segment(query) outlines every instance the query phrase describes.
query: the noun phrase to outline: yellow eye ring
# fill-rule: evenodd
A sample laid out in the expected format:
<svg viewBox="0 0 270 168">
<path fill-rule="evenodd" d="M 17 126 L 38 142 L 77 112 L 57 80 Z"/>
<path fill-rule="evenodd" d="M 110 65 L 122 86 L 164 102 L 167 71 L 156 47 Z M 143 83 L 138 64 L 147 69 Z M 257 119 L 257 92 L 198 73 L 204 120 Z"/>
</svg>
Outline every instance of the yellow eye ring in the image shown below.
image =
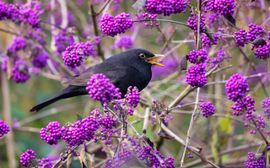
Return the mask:
<svg viewBox="0 0 270 168">
<path fill-rule="evenodd" d="M 139 56 L 139 57 L 144 59 L 145 57 L 146 59 L 146 55 L 144 53 L 140 53 Z"/>
</svg>

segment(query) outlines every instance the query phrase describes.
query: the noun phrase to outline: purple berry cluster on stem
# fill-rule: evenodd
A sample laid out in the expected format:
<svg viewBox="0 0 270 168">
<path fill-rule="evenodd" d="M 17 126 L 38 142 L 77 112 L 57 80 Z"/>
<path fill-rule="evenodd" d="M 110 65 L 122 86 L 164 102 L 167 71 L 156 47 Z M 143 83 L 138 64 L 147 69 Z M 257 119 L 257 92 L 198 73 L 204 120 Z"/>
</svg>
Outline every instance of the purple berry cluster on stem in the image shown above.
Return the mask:
<svg viewBox="0 0 270 168">
<path fill-rule="evenodd" d="M 244 164 L 245 168 L 264 168 L 266 163 L 265 162 L 265 158 L 263 154 L 262 153 L 260 157 L 256 157 L 256 154 L 253 152 L 249 152 L 248 151 L 247 158 L 244 162 Z"/>
<path fill-rule="evenodd" d="M 263 112 L 266 118 L 269 119 L 270 119 L 270 97 L 266 98 L 263 100 L 261 105 L 263 109 Z"/>
<path fill-rule="evenodd" d="M 121 94 L 118 88 L 114 86 L 106 76 L 102 74 L 96 74 L 92 75 L 87 84 L 86 89 L 88 93 L 89 96 L 93 99 L 97 101 L 99 101 L 103 103 L 107 103 L 111 101 L 113 99 L 119 99 L 121 98 Z"/>
<path fill-rule="evenodd" d="M 137 16 L 138 21 L 142 22 L 143 24 L 144 22 L 144 25 L 151 28 L 156 27 L 157 27 L 161 24 L 157 21 L 157 14 L 145 13 L 139 13 Z"/>
<path fill-rule="evenodd" d="M 10 127 L 2 120 L 0 118 L 0 138 L 1 138 L 5 135 L 10 131 Z"/>
<path fill-rule="evenodd" d="M 95 56 L 96 54 L 96 52 L 92 43 L 90 42 L 78 42 L 80 43 L 76 43 L 66 48 L 63 54 L 63 60 L 65 64 L 66 65 L 71 68 L 75 68 L 81 65 L 83 62 L 87 57 L 88 56 Z"/>
<path fill-rule="evenodd" d="M 133 26 L 133 22 L 131 18 L 131 15 L 127 13 L 121 13 L 115 16 L 115 17 L 111 15 L 107 14 L 103 15 L 103 16 L 100 21 L 100 28 L 103 34 L 110 36 L 115 36 L 118 34 L 124 33 L 127 29 L 129 29 Z"/>
<path fill-rule="evenodd" d="M 41 168 L 52 168 L 53 166 L 53 165 L 52 161 L 48 158 L 41 158 L 43 159 L 39 159 L 38 162 L 38 166 Z"/>
<path fill-rule="evenodd" d="M 206 63 L 205 62 L 207 61 L 208 57 L 208 53 L 205 49 L 201 49 L 199 50 L 193 50 L 189 52 L 189 53 L 186 57 L 188 61 L 194 64 Z"/>
<path fill-rule="evenodd" d="M 205 6 L 204 6 L 206 10 L 208 10 L 214 12 L 215 14 L 224 15 L 222 16 L 231 15 L 235 12 L 234 11 L 236 6 L 235 1 L 236 0 L 208 0 L 207 2 L 206 0 Z"/>
<path fill-rule="evenodd" d="M 256 58 L 261 59 L 265 59 L 263 60 L 270 58 L 270 44 L 266 44 L 264 45 L 260 45 L 256 47 L 255 48 L 255 54 Z"/>
<path fill-rule="evenodd" d="M 30 77 L 29 71 L 29 67 L 26 62 L 22 60 L 18 60 L 17 62 L 16 60 L 14 67 L 12 69 L 12 74 L 13 80 L 17 83 L 25 83 Z"/>
<path fill-rule="evenodd" d="M 16 23 L 21 23 L 28 24 L 32 27 L 34 28 L 38 28 L 40 25 L 40 16 L 43 12 L 43 11 L 40 4 L 36 1 L 32 1 L 24 4 L 15 4 L 17 5 L 11 4 L 7 4 L 3 2 L 0 2 L 0 20 L 10 20 Z"/>
<path fill-rule="evenodd" d="M 194 87 L 202 87 L 206 84 L 208 80 L 206 76 L 206 65 L 202 63 L 201 64 L 197 64 L 192 66 L 188 68 L 186 75 L 186 82 L 190 85 Z"/>
<path fill-rule="evenodd" d="M 245 77 L 244 77 L 239 73 L 235 73 L 228 79 L 225 85 L 226 94 L 228 99 L 233 101 L 237 101 L 239 99 L 243 98 L 248 91 L 250 90 L 247 81 Z"/>
<path fill-rule="evenodd" d="M 203 116 L 207 118 L 211 116 L 215 113 L 216 110 L 215 107 L 212 102 L 203 102 L 200 106 L 201 111 Z"/>
<path fill-rule="evenodd" d="M 25 49 L 27 46 L 27 40 L 25 38 L 19 37 L 15 37 L 10 45 L 7 50 L 8 54 L 8 55 L 16 53 L 17 51 Z"/>
<path fill-rule="evenodd" d="M 100 112 L 97 110 L 93 110 L 95 111 L 90 112 L 90 116 L 87 116 L 87 117 L 77 121 L 74 123 L 69 125 L 62 128 L 62 138 L 66 143 L 69 146 L 73 146 L 80 145 L 86 141 L 89 141 L 95 138 L 95 132 L 99 127 L 100 125 L 98 121 L 99 121 Z"/>
<path fill-rule="evenodd" d="M 168 16 L 172 14 L 176 14 L 179 13 L 184 12 L 189 2 L 190 1 L 180 0 L 147 0 L 145 6 L 147 12 L 154 14 L 163 14 L 164 16 Z"/>
<path fill-rule="evenodd" d="M 27 168 L 32 167 L 30 166 L 34 163 L 33 162 L 36 158 L 36 153 L 35 151 L 31 149 L 28 149 L 22 153 L 20 157 L 20 163 L 23 167 Z"/>
<path fill-rule="evenodd" d="M 57 121 L 52 121 L 45 127 L 47 128 L 41 128 L 40 133 L 40 138 L 47 143 L 47 144 L 52 145 L 58 144 L 58 142 L 62 137 L 62 131 L 61 124 Z"/>
<path fill-rule="evenodd" d="M 33 53 L 32 56 L 33 57 L 32 62 L 33 66 L 37 68 L 45 68 L 47 65 L 47 61 L 49 57 L 49 54 L 47 52 L 40 48 L 38 48 L 37 47 L 36 52 Z"/>
</svg>

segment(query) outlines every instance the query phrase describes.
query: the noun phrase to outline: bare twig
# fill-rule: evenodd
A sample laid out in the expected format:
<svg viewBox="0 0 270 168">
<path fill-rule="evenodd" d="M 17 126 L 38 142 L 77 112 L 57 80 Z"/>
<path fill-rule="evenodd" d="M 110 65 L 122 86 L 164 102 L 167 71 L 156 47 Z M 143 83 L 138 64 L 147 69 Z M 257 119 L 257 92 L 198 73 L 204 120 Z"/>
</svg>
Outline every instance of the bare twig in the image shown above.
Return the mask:
<svg viewBox="0 0 270 168">
<path fill-rule="evenodd" d="M 96 14 L 96 16 L 100 15 L 111 2 L 113 0 L 107 0 L 101 8 Z"/>
<path fill-rule="evenodd" d="M 0 28 L 0 31 L 6 33 L 13 35 L 19 36 L 20 35 L 15 32 L 10 31 L 5 29 Z"/>
<path fill-rule="evenodd" d="M 11 126 L 12 124 L 11 110 L 10 107 L 11 107 L 10 103 L 10 99 L 9 86 L 6 74 L 4 73 L 1 74 L 2 78 L 1 82 L 2 86 L 2 91 L 3 111 L 3 117 L 6 123 Z M 7 154 L 8 160 L 8 164 L 10 168 L 16 168 L 16 162 L 15 147 L 14 142 L 13 131 L 12 128 L 8 134 L 7 134 L 5 139 Z"/>
<path fill-rule="evenodd" d="M 200 87 L 198 87 L 197 90 L 196 98 L 193 113 L 192 111 L 192 115 L 191 117 L 189 126 L 186 137 L 185 145 L 184 149 L 180 163 L 180 166 L 183 167 L 184 161 L 184 160 L 186 153 L 189 143 L 191 136 L 192 129 L 196 118 L 196 114 L 198 107 L 199 101 Z"/>
<path fill-rule="evenodd" d="M 148 106 L 145 111 L 144 121 L 143 126 L 143 130 L 142 128 L 144 135 L 146 132 L 146 130 L 148 126 L 150 112 L 150 108 Z"/>
<path fill-rule="evenodd" d="M 98 27 L 96 18 L 98 14 L 95 12 L 94 7 L 91 3 L 90 8 L 90 10 L 93 23 L 93 27 L 95 36 L 99 36 Z M 101 44 L 99 44 L 101 43 L 97 44 L 97 48 L 99 57 L 103 60 L 105 59 L 104 54 L 101 48 Z"/>
<path fill-rule="evenodd" d="M 266 137 L 260 129 L 258 128 L 256 123 L 254 119 L 252 119 L 252 123 L 253 123 L 256 129 L 257 130 L 264 141 L 267 147 L 268 145 L 269 147 L 269 143 Z"/>
</svg>

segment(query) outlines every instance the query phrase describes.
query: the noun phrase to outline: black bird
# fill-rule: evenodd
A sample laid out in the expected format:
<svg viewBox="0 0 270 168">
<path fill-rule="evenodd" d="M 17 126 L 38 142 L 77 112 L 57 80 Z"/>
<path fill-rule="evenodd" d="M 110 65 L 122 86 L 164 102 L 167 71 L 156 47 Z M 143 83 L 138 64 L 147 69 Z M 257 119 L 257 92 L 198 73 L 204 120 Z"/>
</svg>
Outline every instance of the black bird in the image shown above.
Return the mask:
<svg viewBox="0 0 270 168">
<path fill-rule="evenodd" d="M 163 66 L 163 64 L 159 63 L 160 56 L 155 55 L 147 50 L 141 49 L 134 49 L 115 55 L 107 59 L 102 63 L 101 63 L 89 68 L 78 76 L 74 77 L 67 83 L 70 85 L 55 96 L 33 107 L 30 111 L 34 112 L 38 111 L 47 106 L 59 100 L 82 95 L 86 95 L 87 93 L 86 89 L 86 85 L 90 77 L 94 74 L 101 73 L 107 76 L 114 85 L 120 89 L 122 96 L 125 95 L 129 86 L 135 86 L 141 91 L 147 86 L 151 79 L 152 75 L 151 66 L 154 65 Z"/>
</svg>

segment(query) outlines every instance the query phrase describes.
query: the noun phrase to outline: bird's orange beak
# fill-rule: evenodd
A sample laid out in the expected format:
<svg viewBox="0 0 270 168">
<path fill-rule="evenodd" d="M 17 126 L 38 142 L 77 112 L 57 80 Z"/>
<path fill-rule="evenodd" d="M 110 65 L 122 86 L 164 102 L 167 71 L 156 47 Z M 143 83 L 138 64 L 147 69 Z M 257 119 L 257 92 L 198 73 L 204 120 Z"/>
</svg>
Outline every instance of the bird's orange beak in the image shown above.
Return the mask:
<svg viewBox="0 0 270 168">
<path fill-rule="evenodd" d="M 163 66 L 165 65 L 159 62 L 159 60 L 165 55 L 155 54 L 155 56 L 150 58 L 147 58 L 146 61 L 147 62 L 153 65 L 162 66 Z"/>
</svg>

